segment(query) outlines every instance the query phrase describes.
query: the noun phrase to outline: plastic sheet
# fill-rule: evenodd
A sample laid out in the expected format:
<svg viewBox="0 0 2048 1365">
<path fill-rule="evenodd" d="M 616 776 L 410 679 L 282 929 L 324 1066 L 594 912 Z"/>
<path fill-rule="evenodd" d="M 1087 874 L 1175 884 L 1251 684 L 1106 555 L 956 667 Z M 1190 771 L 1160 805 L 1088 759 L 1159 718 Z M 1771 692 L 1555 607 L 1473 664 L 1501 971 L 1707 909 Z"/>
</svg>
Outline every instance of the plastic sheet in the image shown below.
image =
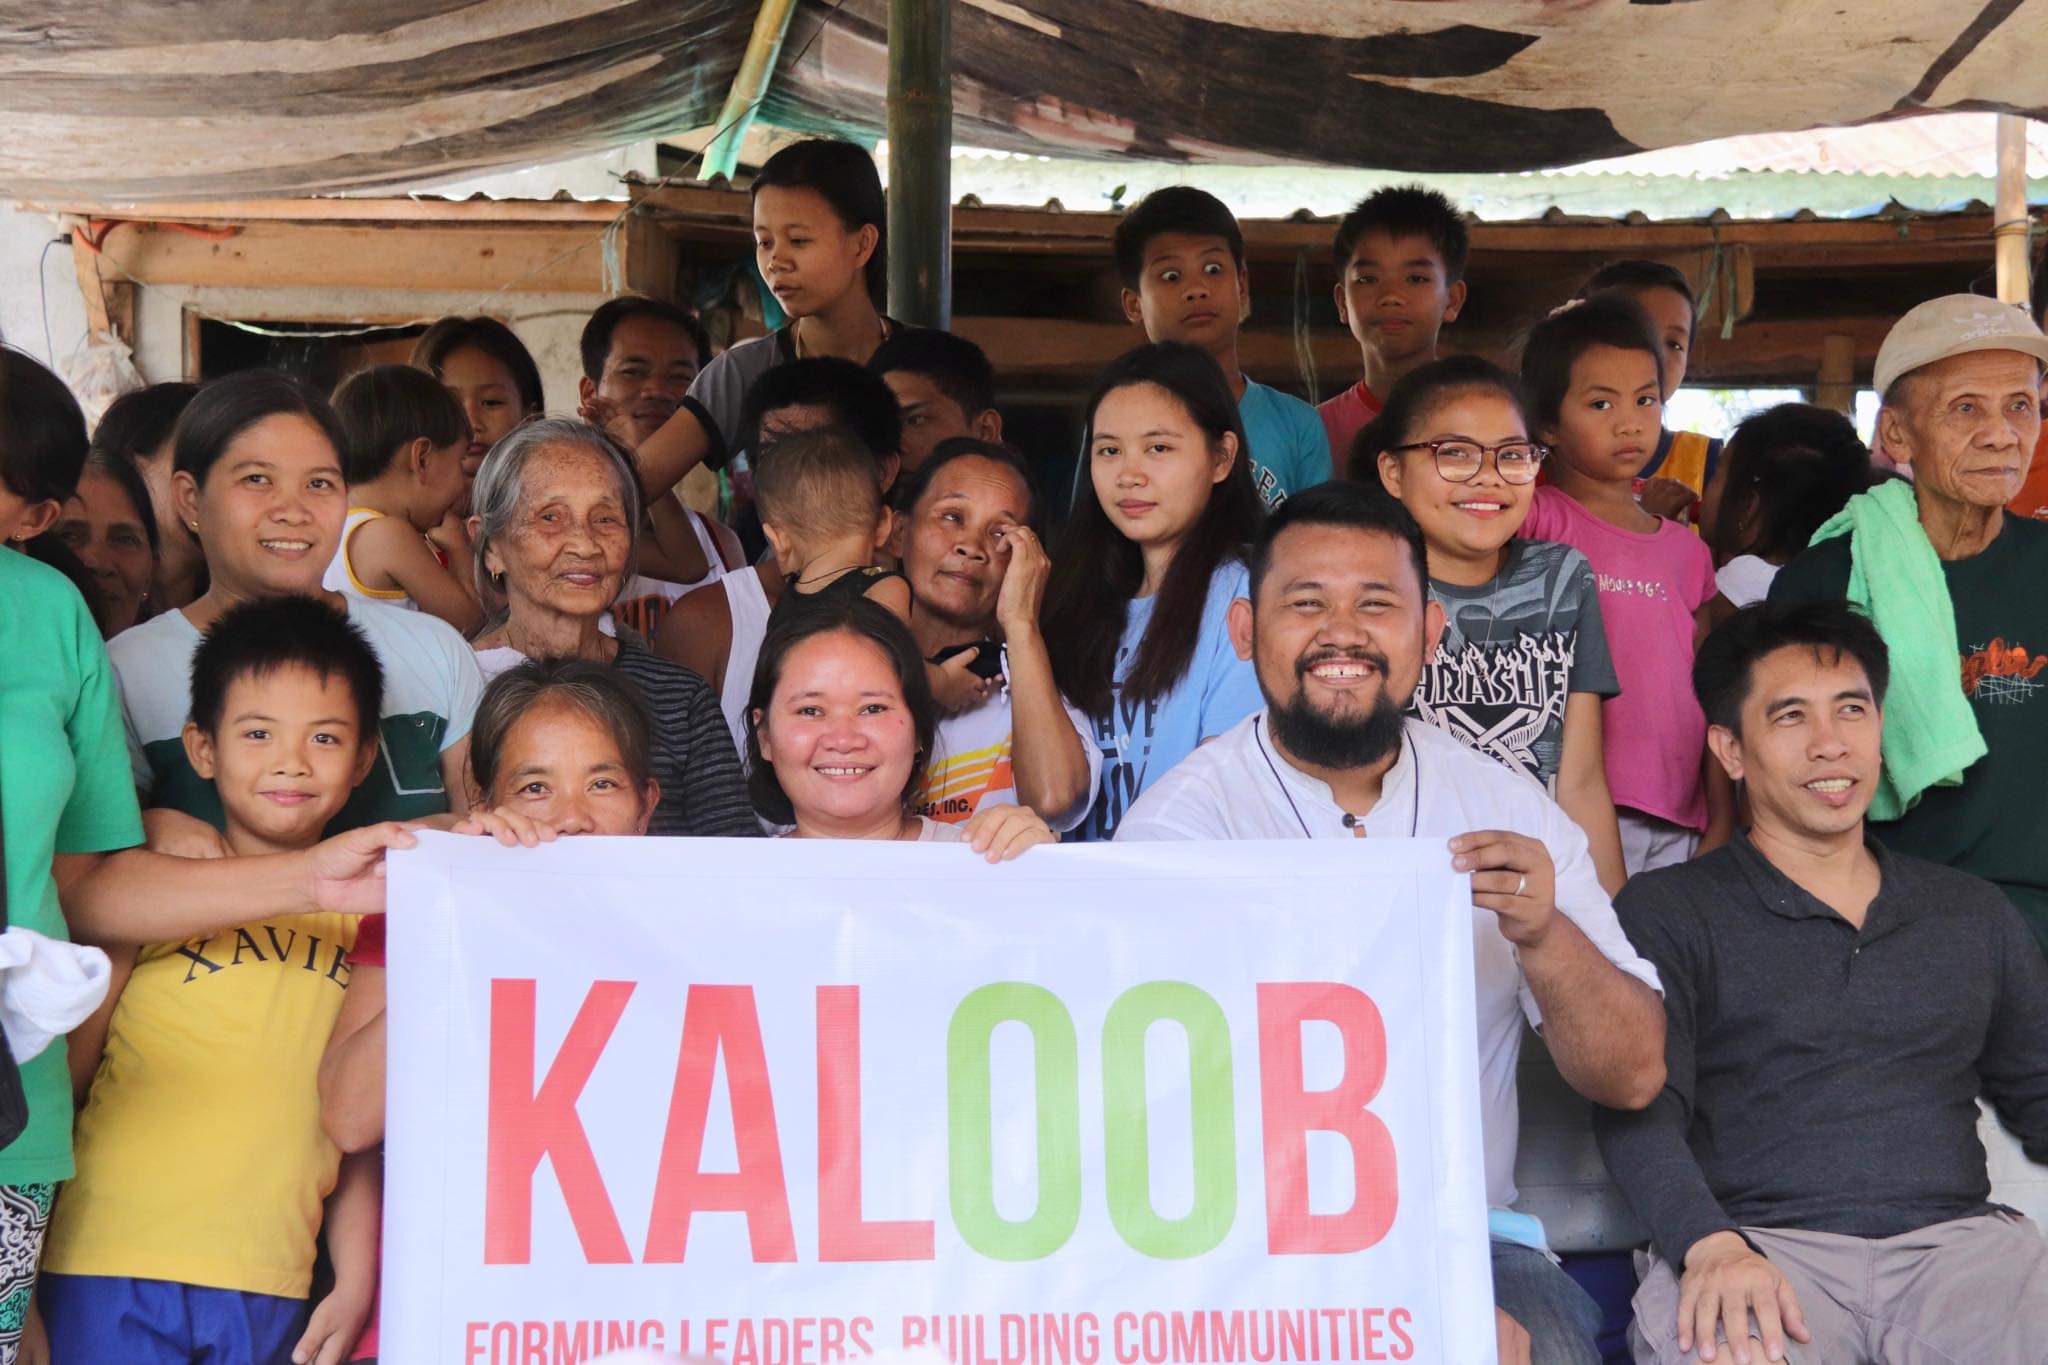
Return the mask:
<svg viewBox="0 0 2048 1365">
<path fill-rule="evenodd" d="M 1904 111 L 1973 107 L 2048 116 L 2048 42 L 2028 7 L 1906 0 L 1884 7 L 1794 5 L 1768 0 L 1533 5 L 1524 0 L 1443 0 L 1427 5 L 1320 0 L 962 0 L 953 11 L 955 143 L 1071 155 L 1244 162 L 1271 160 L 1423 171 L 1504 171 L 1564 164 L 1742 133 L 1873 122 Z M 341 6 L 291 0 L 71 0 L 52 24 L 49 5 L 0 4 L 0 48 L 11 55 L 0 89 L 0 194 L 64 204 L 368 190 L 553 159 L 712 124 L 744 52 L 758 6 L 729 0 L 568 0 L 545 6 L 480 6 L 448 0 L 356 0 Z M 885 126 L 887 0 L 803 0 L 761 110 L 768 120 L 873 139 Z"/>
</svg>

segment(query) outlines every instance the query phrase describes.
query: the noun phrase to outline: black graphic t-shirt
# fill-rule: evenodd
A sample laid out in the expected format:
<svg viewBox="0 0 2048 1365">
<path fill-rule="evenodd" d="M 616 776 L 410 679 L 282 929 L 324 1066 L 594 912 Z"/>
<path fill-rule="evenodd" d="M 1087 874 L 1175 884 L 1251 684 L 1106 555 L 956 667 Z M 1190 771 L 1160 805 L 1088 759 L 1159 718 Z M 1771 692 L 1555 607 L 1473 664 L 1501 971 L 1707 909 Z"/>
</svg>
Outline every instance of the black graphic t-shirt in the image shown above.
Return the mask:
<svg viewBox="0 0 2048 1365">
<path fill-rule="evenodd" d="M 1471 587 L 1431 580 L 1430 593 L 1445 609 L 1447 626 L 1438 651 L 1425 668 L 1410 710 L 1468 746 L 1531 775 L 1553 793 L 1561 761 L 1563 716 L 1568 695 L 1576 691 L 1611 697 L 1620 690 L 1604 633 L 1594 575 L 1584 556 L 1566 545 L 1518 538 L 1509 542 L 1503 571 L 1490 583 Z"/>
<path fill-rule="evenodd" d="M 1871 825 L 1871 831 L 1889 848 L 1977 875 L 2000 886 L 2048 950 L 2048 799 L 2044 799 L 2043 774 L 2048 772 L 2048 591 L 2048 524 L 2007 515 L 1994 541 L 1976 556 L 1942 563 L 1959 635 L 1958 677 L 1989 752 L 1965 771 L 1961 785 L 1932 787 L 1901 819 Z M 1777 603 L 1843 598 L 1851 568 L 1851 537 L 1829 538 L 1803 552 L 1774 579 L 1769 601 Z"/>
</svg>

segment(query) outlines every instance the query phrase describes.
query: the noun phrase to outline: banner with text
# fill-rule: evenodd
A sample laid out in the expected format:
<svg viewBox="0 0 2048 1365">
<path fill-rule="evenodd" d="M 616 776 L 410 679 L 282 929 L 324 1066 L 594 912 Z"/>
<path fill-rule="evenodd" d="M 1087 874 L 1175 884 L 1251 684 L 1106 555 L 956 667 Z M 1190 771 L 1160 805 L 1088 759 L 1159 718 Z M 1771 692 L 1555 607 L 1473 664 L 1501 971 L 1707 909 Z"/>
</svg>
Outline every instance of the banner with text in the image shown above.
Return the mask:
<svg viewBox="0 0 2048 1365">
<path fill-rule="evenodd" d="M 391 859 L 387 1174 L 382 1359 L 389 1365 L 572 1365 L 629 1345 L 756 1365 L 830 1365 L 880 1351 L 931 1349 L 962 1365 L 1239 1365 L 1243 1362 L 1492 1361 L 1493 1333 L 1477 1091 L 1469 892 L 1437 840 L 1042 847 L 994 868 L 958 844 L 573 838 L 534 850 L 434 834 Z"/>
</svg>

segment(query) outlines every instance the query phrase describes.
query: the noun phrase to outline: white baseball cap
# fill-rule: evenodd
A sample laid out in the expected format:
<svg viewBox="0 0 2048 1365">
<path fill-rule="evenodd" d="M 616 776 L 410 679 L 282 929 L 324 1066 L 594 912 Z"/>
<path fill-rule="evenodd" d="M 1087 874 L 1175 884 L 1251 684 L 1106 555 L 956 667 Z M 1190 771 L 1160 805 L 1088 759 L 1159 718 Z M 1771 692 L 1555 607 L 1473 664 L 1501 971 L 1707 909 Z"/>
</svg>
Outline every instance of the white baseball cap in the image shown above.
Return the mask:
<svg viewBox="0 0 2048 1365">
<path fill-rule="evenodd" d="M 1928 364 L 1960 354 L 1991 350 L 2010 350 L 2027 354 L 2048 366 L 2048 337 L 2022 307 L 1971 294 L 1950 294 L 1918 304 L 1895 323 L 1879 349 L 1874 368 L 1874 388 L 1881 397 L 1899 377 Z"/>
</svg>

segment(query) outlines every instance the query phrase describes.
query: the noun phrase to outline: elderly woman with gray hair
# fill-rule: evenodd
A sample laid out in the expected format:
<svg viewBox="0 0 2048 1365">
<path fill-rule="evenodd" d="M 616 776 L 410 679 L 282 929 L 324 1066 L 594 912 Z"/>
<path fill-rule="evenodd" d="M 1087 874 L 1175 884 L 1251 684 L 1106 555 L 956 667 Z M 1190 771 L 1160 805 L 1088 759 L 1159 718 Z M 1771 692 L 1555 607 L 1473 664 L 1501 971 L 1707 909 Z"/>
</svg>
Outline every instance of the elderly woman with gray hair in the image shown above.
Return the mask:
<svg viewBox="0 0 2048 1365">
<path fill-rule="evenodd" d="M 637 686 L 653 719 L 652 770 L 661 794 L 647 832 L 662 835 L 752 835 L 758 832 L 739 763 L 715 695 L 698 675 L 651 652 L 642 639 L 612 621 L 609 609 L 633 571 L 641 509 L 638 484 L 625 454 L 600 430 L 576 419 L 544 418 L 521 425 L 491 448 L 474 482 L 470 526 L 477 584 L 490 619 L 473 643 L 487 678 L 528 659 L 575 657 L 610 665 Z"/>
</svg>

